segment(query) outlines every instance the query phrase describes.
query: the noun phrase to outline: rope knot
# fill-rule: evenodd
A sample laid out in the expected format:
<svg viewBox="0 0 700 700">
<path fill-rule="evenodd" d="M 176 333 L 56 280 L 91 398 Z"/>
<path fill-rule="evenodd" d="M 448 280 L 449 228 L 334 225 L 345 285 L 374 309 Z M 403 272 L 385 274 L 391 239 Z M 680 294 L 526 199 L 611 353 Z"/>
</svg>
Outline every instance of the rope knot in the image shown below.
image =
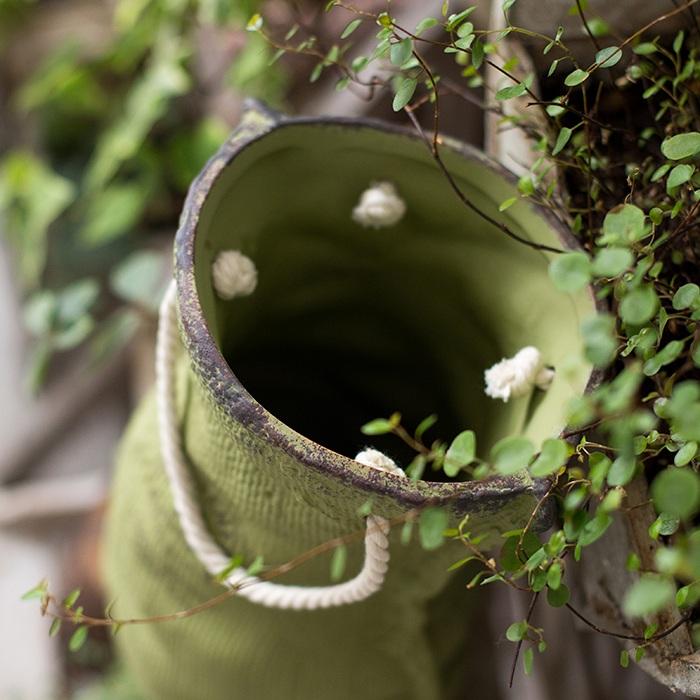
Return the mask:
<svg viewBox="0 0 700 700">
<path fill-rule="evenodd" d="M 540 351 L 536 347 L 528 346 L 523 348 L 511 358 L 505 358 L 485 371 L 486 395 L 506 402 L 511 398 L 515 398 L 527 395 L 535 387 L 544 390 L 548 389 L 554 377 L 554 370 L 544 365 Z"/>
<path fill-rule="evenodd" d="M 405 472 L 390 458 L 378 450 L 371 448 L 366 448 L 358 453 L 355 458 L 355 461 L 380 471 L 394 474 L 400 476 L 405 476 Z"/>
<path fill-rule="evenodd" d="M 258 270 L 252 260 L 237 250 L 225 250 L 218 253 L 212 267 L 212 277 L 213 285 L 220 298 L 227 300 L 242 296 L 247 296 L 253 293 L 257 285 Z"/>
<path fill-rule="evenodd" d="M 401 220 L 406 211 L 405 203 L 398 194 L 394 185 L 389 182 L 376 182 L 363 192 L 358 203 L 353 209 L 352 216 L 354 221 L 365 227 L 378 229 L 393 226 Z"/>
</svg>

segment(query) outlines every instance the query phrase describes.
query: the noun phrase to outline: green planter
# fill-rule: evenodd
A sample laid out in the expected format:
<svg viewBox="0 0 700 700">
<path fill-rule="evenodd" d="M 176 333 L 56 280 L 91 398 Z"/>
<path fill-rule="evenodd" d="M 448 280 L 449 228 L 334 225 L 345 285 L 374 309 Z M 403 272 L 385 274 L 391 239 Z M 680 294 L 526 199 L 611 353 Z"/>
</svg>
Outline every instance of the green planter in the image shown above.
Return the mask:
<svg viewBox="0 0 700 700">
<path fill-rule="evenodd" d="M 363 529 L 365 520 L 357 511 L 372 496 L 372 512 L 388 519 L 427 503 L 447 506 L 456 522 L 469 513 L 471 531 L 496 535 L 524 525 L 547 484 L 532 481 L 526 473 L 479 482 L 417 482 L 362 465 L 351 458 L 369 443 L 405 466 L 411 458 L 392 438 L 363 438 L 358 428 L 370 419 L 400 410 L 408 427 L 432 412 L 440 414 L 439 431 L 447 440 L 466 427 L 476 431 L 482 456 L 501 437 L 521 432 L 537 443 L 563 430 L 567 403 L 596 381 L 581 356 L 580 320 L 596 312 L 590 289 L 573 296 L 554 291 L 546 271 L 551 255 L 514 241 L 459 203 L 421 141 L 409 132 L 375 122 L 280 117 L 254 105 L 191 188 L 176 241 L 176 281 L 183 350 L 176 371 L 177 418 L 197 502 L 209 532 L 223 551 L 278 565 L 331 538 Z M 148 698 L 432 699 L 464 696 L 458 678 L 467 676 L 462 652 L 470 629 L 464 618 L 473 602 L 463 572 L 447 574 L 447 566 L 466 555 L 462 544 L 452 542 L 434 551 L 424 551 L 416 540 L 402 546 L 398 527 L 389 536 L 391 561 L 382 589 L 358 603 L 320 610 L 267 609 L 238 596 L 204 613 L 182 621 L 123 628 L 117 638 L 123 656 Z M 149 398 L 135 415 L 121 447 L 106 546 L 106 577 L 117 603 L 114 615 L 151 616 L 191 607 L 223 591 L 185 542 L 161 459 L 155 401 Z M 573 238 L 547 212 L 522 201 L 500 214 L 498 204 L 516 193 L 514 178 L 470 147 L 446 141 L 442 157 L 464 192 L 482 209 L 528 239 L 554 247 L 574 247 Z M 504 403 L 484 396 L 484 370 L 528 344 L 537 347 L 557 371 L 550 389 Z M 404 217 L 394 226 L 377 230 L 357 225 L 350 215 L 361 193 L 374 181 L 391 181 L 407 205 Z M 252 295 L 225 302 L 212 287 L 212 264 L 223 249 L 238 249 L 256 263 L 259 284 Z M 324 554 L 274 582 L 304 586 L 329 586 L 329 554 Z M 345 577 L 350 578 L 362 567 L 363 544 L 350 545 Z M 545 506 L 533 526 L 540 531 L 551 523 L 552 510 Z"/>
</svg>

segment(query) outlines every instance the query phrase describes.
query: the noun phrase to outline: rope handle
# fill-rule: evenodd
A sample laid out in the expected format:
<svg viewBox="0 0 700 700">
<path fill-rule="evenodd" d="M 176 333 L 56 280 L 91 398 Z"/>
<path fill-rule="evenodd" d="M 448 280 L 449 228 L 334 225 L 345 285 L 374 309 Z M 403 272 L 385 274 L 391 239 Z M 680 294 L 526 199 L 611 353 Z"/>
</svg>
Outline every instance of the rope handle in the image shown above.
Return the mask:
<svg viewBox="0 0 700 700">
<path fill-rule="evenodd" d="M 156 351 L 156 391 L 160 444 L 163 462 L 173 499 L 174 508 L 188 546 L 208 572 L 216 576 L 229 565 L 230 557 L 214 540 L 207 528 L 198 504 L 193 480 L 184 454 L 175 406 L 175 364 L 178 341 L 176 285 L 174 279 L 169 285 L 160 306 Z M 229 587 L 239 586 L 239 595 L 262 606 L 283 609 L 314 609 L 334 607 L 364 600 L 381 589 L 388 569 L 389 557 L 389 522 L 380 516 L 369 515 L 366 522 L 364 563 L 357 576 L 343 583 L 322 587 L 308 587 L 277 584 L 251 576 L 241 567 L 235 568 L 223 582 Z M 504 401 L 530 393 L 535 387 L 546 390 L 552 382 L 554 370 L 545 366 L 540 351 L 528 345 L 511 358 L 505 358 L 485 372 L 486 394 Z M 218 254 L 212 266 L 212 283 L 219 297 L 226 300 L 251 294 L 257 286 L 257 269 L 252 260 L 237 250 L 225 250 Z M 354 219 L 365 226 L 380 227 L 394 225 L 405 214 L 405 206 L 391 183 L 375 183 L 363 195 L 353 214 Z M 404 477 L 404 473 L 390 458 L 369 447 L 357 454 L 356 460 L 370 467 Z"/>
<path fill-rule="evenodd" d="M 215 542 L 204 521 L 198 504 L 193 480 L 183 452 L 181 436 L 175 408 L 175 366 L 178 341 L 176 286 L 173 280 L 168 287 L 160 307 L 156 349 L 156 391 L 160 445 L 165 472 L 170 485 L 175 510 L 185 539 L 190 549 L 208 572 L 215 576 L 227 568 L 231 557 Z M 369 515 L 366 522 L 364 563 L 361 570 L 354 578 L 336 585 L 308 587 L 277 584 L 248 575 L 243 567 L 234 568 L 223 584 L 230 587 L 240 586 L 238 594 L 250 601 L 269 608 L 310 610 L 340 606 L 364 600 L 382 588 L 387 571 L 390 556 L 388 539 L 389 521 L 379 516 Z M 360 453 L 359 458 L 372 466 L 372 458 Z M 251 290 L 250 275 L 245 275 L 245 285 Z M 229 283 L 227 290 L 231 293 L 230 277 L 224 273 Z M 236 290 L 230 296 L 237 295 Z"/>
</svg>

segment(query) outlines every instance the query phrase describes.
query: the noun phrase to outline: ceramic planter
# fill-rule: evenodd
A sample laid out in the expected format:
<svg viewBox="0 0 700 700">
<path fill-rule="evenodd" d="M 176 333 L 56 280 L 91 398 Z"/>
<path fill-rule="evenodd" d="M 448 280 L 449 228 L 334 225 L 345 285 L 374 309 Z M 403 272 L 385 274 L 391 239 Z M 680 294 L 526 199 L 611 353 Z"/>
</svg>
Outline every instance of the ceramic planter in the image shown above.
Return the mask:
<svg viewBox="0 0 700 700">
<path fill-rule="evenodd" d="M 372 498 L 372 511 L 388 519 L 425 504 L 446 505 L 456 522 L 469 513 L 471 530 L 492 536 L 524 525 L 546 486 L 523 474 L 477 482 L 417 481 L 372 469 L 351 459 L 368 442 L 405 466 L 412 457 L 394 440 L 365 438 L 358 429 L 367 420 L 399 410 L 410 427 L 433 411 L 440 416 L 439 433 L 447 438 L 468 427 L 475 429 L 483 456 L 500 437 L 521 432 L 537 443 L 562 431 L 568 402 L 596 380 L 581 358 L 580 320 L 596 311 L 590 289 L 573 296 L 556 292 L 546 275 L 550 254 L 521 245 L 464 208 L 447 184 L 422 141 L 411 133 L 378 122 L 281 117 L 255 105 L 191 187 L 175 244 L 177 294 L 183 349 L 177 372 L 178 419 L 200 506 L 209 531 L 227 552 L 277 565 L 331 538 L 363 528 L 359 507 Z M 464 621 L 473 599 L 446 569 L 465 549 L 456 542 L 425 552 L 415 540 L 402 546 L 398 527 L 390 535 L 391 562 L 383 589 L 363 602 L 334 609 L 309 611 L 269 610 L 237 597 L 203 614 L 175 623 L 125 628 L 116 638 L 129 668 L 149 698 L 393 698 L 425 700 L 463 696 L 461 652 L 470 629 Z M 222 592 L 185 544 L 161 462 L 154 401 L 150 398 L 139 409 L 122 444 L 108 531 L 106 573 L 120 615 L 146 616 L 187 608 Z M 472 148 L 445 141 L 442 157 L 462 189 L 479 207 L 530 240 L 556 247 L 575 247 L 574 239 L 546 212 L 522 200 L 501 214 L 497 205 L 515 194 L 515 178 Z M 527 344 L 537 346 L 557 371 L 550 390 L 504 403 L 485 397 L 483 370 Z M 224 302 L 212 290 L 211 267 L 219 251 L 232 248 L 244 252 L 258 267 L 258 287 L 250 297 Z M 350 216 L 361 192 L 375 181 L 391 181 L 406 203 L 406 215 L 394 226 L 379 230 L 360 227 Z M 329 584 L 329 556 L 323 555 L 279 579 L 279 583 L 320 586 Z M 361 566 L 362 544 L 349 546 L 348 578 Z M 540 509 L 534 528 L 544 530 L 551 521 L 551 509 Z M 436 616 L 454 620 L 450 629 L 430 626 Z"/>
</svg>

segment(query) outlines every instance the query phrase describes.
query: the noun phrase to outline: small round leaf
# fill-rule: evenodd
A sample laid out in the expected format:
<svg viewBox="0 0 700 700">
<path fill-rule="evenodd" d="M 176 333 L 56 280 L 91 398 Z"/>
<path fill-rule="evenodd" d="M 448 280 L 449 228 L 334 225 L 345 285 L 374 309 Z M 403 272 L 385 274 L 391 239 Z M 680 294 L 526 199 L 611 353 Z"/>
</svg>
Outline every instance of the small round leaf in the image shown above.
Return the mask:
<svg viewBox="0 0 700 700">
<path fill-rule="evenodd" d="M 498 441 L 491 450 L 491 456 L 494 468 L 500 473 L 504 475 L 508 475 L 513 474 L 526 468 L 534 453 L 534 447 L 531 441 L 527 438 L 520 436 L 509 436 Z"/>
<path fill-rule="evenodd" d="M 662 512 L 683 519 L 691 518 L 697 512 L 700 506 L 700 476 L 691 469 L 680 467 L 669 467 L 663 471 L 655 478 L 651 488 L 651 495 L 658 512 Z"/>
</svg>

